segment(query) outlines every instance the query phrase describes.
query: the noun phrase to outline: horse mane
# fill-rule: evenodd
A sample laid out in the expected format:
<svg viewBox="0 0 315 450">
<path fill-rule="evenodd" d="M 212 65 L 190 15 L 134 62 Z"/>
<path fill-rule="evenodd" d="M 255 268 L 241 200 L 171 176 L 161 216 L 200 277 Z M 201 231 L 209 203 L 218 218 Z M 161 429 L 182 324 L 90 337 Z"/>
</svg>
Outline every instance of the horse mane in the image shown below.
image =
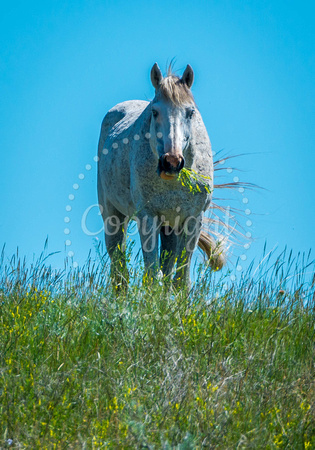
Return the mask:
<svg viewBox="0 0 315 450">
<path fill-rule="evenodd" d="M 195 104 L 194 98 L 190 90 L 180 77 L 175 74 L 172 70 L 172 64 L 170 64 L 167 72 L 167 76 L 162 79 L 159 86 L 158 91 L 164 99 L 171 101 L 174 105 L 179 106 L 190 104 Z"/>
</svg>

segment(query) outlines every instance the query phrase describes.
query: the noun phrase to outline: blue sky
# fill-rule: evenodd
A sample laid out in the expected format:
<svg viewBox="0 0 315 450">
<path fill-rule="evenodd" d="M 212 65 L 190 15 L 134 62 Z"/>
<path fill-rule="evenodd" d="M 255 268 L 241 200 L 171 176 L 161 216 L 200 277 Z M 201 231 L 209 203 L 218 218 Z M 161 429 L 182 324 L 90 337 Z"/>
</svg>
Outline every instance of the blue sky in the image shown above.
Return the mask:
<svg viewBox="0 0 315 450">
<path fill-rule="evenodd" d="M 254 240 L 247 254 L 247 262 L 260 254 L 266 240 L 268 249 L 289 247 L 295 252 L 308 250 L 314 246 L 315 236 L 314 230 L 315 216 L 313 183 L 315 164 L 315 32 L 315 8 L 313 2 L 281 1 L 151 1 L 38 2 L 31 1 L 2 4 L 0 10 L 0 144 L 1 154 L 0 177 L 0 245 L 6 242 L 6 255 L 11 255 L 17 247 L 29 258 L 40 253 L 48 235 L 50 252 L 61 251 L 52 261 L 58 267 L 68 251 L 74 251 L 74 260 L 82 263 L 93 246 L 93 237 L 82 232 L 81 219 L 85 209 L 96 203 L 96 165 L 94 161 L 101 121 L 107 110 L 119 102 L 132 99 L 151 99 L 153 95 L 149 74 L 153 63 L 157 61 L 163 71 L 172 58 L 176 58 L 175 68 L 182 72 L 188 62 L 195 71 L 194 95 L 209 133 L 214 151 L 228 155 L 247 154 L 233 162 L 240 172 L 221 171 L 225 181 L 232 181 L 234 176 L 261 186 L 267 190 L 236 194 L 235 203 L 243 210 L 250 208 L 251 232 Z M 95 207 L 89 216 L 88 225 L 92 232 L 102 226 Z M 227 191 L 217 194 L 229 203 Z M 71 245 L 65 249 L 65 239 L 71 240 Z M 65 227 L 71 231 L 69 235 L 64 234 Z M 242 203 L 245 195 L 249 203 Z M 72 188 L 77 182 L 79 189 Z"/>
</svg>

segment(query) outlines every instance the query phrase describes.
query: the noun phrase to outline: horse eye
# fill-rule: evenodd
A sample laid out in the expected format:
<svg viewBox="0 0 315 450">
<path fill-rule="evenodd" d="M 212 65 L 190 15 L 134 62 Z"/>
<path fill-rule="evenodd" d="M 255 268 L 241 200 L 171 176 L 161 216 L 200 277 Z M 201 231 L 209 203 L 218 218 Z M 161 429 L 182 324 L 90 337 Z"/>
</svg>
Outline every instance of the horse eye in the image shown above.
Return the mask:
<svg viewBox="0 0 315 450">
<path fill-rule="evenodd" d="M 156 118 L 157 118 L 158 114 L 158 111 L 154 109 L 153 108 L 152 113 L 153 117 Z"/>
<path fill-rule="evenodd" d="M 187 108 L 186 111 L 186 118 L 191 119 L 195 112 L 195 109 L 193 108 Z"/>
</svg>

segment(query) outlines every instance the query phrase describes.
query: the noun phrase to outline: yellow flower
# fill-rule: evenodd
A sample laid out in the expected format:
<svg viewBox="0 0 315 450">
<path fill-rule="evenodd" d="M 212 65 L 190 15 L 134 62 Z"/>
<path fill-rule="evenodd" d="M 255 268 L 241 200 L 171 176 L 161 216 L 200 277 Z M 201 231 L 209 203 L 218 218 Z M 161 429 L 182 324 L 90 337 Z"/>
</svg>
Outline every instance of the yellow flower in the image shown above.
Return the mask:
<svg viewBox="0 0 315 450">
<path fill-rule="evenodd" d="M 301 409 L 305 411 L 308 411 L 310 408 L 310 404 L 308 404 L 304 402 L 302 402 L 300 406 Z"/>
</svg>

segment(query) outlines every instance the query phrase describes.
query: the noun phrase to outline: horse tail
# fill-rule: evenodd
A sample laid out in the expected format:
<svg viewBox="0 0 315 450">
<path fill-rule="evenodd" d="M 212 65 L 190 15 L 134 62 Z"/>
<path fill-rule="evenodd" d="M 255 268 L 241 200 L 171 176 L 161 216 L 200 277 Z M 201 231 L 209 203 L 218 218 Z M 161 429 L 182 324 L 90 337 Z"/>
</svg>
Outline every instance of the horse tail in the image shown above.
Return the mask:
<svg viewBox="0 0 315 450">
<path fill-rule="evenodd" d="M 225 250 L 222 242 L 216 240 L 206 232 L 202 230 L 199 238 L 198 245 L 201 250 L 207 255 L 211 269 L 216 271 L 221 270 L 226 263 L 226 259 Z"/>
</svg>

